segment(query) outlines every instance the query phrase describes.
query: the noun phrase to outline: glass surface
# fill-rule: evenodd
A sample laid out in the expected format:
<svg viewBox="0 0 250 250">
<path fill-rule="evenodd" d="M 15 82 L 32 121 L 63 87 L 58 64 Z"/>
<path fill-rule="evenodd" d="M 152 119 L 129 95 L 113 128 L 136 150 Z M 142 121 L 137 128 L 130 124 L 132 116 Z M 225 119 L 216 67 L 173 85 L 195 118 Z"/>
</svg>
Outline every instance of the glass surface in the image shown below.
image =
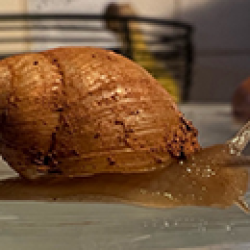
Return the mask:
<svg viewBox="0 0 250 250">
<path fill-rule="evenodd" d="M 1 231 L 0 235 L 1 249 L 34 249 L 38 250 L 43 249 L 103 249 L 107 250 L 116 249 L 159 249 L 189 247 L 195 247 L 209 245 L 226 245 L 228 250 L 229 245 L 234 244 L 231 249 L 235 249 L 235 244 L 245 244 L 249 241 L 250 231 L 250 216 L 244 213 L 236 207 L 225 210 L 189 207 L 170 209 L 155 209 L 113 204 L 67 203 L 24 202 L 0 202 L 0 224 Z"/>
<path fill-rule="evenodd" d="M 81 249 L 93 250 L 100 249 L 104 250 L 123 249 L 164 249 L 168 248 L 205 249 L 250 249 L 250 215 L 243 212 L 236 206 L 225 210 L 210 208 L 186 207 L 170 209 L 157 209 L 116 204 L 73 203 L 34 202 L 0 201 L 0 249 L 22 250 Z M 230 107 L 226 105 L 185 105 L 180 108 L 200 131 L 200 140 L 203 146 L 226 141 L 238 130 L 239 126 L 233 122 L 230 112 Z M 2 177 L 10 176 L 14 173 L 1 161 L 0 172 Z M 250 192 L 246 199 L 250 204 Z"/>
</svg>

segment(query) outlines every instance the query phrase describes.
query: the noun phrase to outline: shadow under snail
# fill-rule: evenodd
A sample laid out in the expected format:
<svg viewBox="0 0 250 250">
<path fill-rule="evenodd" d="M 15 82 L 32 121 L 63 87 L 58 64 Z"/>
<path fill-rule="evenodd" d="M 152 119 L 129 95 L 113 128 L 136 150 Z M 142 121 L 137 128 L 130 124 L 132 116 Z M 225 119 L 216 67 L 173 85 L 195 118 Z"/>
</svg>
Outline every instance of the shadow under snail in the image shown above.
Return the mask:
<svg viewBox="0 0 250 250">
<path fill-rule="evenodd" d="M 0 132 L 1 154 L 11 167 L 18 173 L 20 177 L 1 180 L 0 185 L 0 200 L 39 200 L 120 202 L 157 207 L 169 207 L 189 205 L 226 207 L 236 203 L 245 211 L 249 210 L 243 198 L 248 188 L 248 166 L 250 162 L 250 157 L 240 154 L 250 139 L 250 123 L 246 124 L 234 138 L 223 144 L 201 149 L 197 139 L 197 131 L 190 121 L 186 120 L 173 101 L 172 98 L 148 72 L 133 62 L 110 51 L 88 47 L 66 47 L 43 52 L 18 55 L 0 61 Z"/>
</svg>

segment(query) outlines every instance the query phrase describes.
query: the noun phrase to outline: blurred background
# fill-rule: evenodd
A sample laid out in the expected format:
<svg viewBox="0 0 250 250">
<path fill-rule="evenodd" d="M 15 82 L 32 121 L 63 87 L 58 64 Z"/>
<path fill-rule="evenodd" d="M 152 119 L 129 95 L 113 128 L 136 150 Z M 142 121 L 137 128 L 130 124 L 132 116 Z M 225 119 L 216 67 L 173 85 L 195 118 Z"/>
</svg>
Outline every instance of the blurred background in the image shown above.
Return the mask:
<svg viewBox="0 0 250 250">
<path fill-rule="evenodd" d="M 28 51 L 37 51 L 63 45 L 77 45 L 98 46 L 113 49 L 133 59 L 149 70 L 160 81 L 169 86 L 171 92 L 178 97 L 177 91 L 181 92 L 179 97 L 180 101 L 199 102 L 231 102 L 235 90 L 240 83 L 250 75 L 250 35 L 248 28 L 250 21 L 249 11 L 250 7 L 250 1 L 240 0 L 149 0 L 140 0 L 112 1 L 118 8 L 109 9 L 111 1 L 105 0 L 14 0 L 10 1 L 0 0 L 1 5 L 0 10 L 1 17 L 0 24 L 0 54 L 3 58 L 8 55 Z M 43 18 L 25 19 L 6 19 L 6 14 L 35 14 L 60 14 L 71 15 L 78 14 L 83 15 L 87 14 L 100 15 L 100 20 L 86 18 L 57 20 Z M 117 28 L 118 22 L 116 18 L 107 24 L 106 16 L 108 9 L 112 16 L 116 15 L 120 16 L 125 15 L 150 18 L 163 20 L 163 23 L 156 23 L 145 20 L 129 20 L 129 25 L 119 25 L 128 30 L 122 31 Z M 129 34 L 121 35 L 121 32 L 129 32 Z M 18 25 L 25 27 L 17 30 Z M 60 25 L 60 29 L 51 26 Z M 129 8 L 124 7 L 126 2 Z M 71 25 L 70 27 L 61 27 Z M 139 53 L 140 49 L 143 53 Z"/>
</svg>

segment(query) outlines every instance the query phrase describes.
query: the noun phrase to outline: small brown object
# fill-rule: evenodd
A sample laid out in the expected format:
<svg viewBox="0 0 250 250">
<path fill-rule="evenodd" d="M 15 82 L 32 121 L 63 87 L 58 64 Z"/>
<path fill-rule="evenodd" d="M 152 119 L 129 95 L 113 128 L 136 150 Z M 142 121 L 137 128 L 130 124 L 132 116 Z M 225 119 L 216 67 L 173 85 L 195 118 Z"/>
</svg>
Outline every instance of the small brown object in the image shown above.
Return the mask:
<svg viewBox="0 0 250 250">
<path fill-rule="evenodd" d="M 232 108 L 233 114 L 236 119 L 237 120 L 243 122 L 248 122 L 246 121 L 250 120 L 250 77 L 249 77 L 238 86 L 235 91 L 233 95 L 232 102 Z"/>
<path fill-rule="evenodd" d="M 149 73 L 133 62 L 110 51 L 94 48 L 69 47 L 51 50 L 40 53 L 34 53 L 15 56 L 0 61 L 0 129 L 1 155 L 22 178 L 1 182 L 0 199 L 71 200 L 85 200 L 89 198 L 96 200 L 112 200 L 159 207 L 165 207 L 185 205 L 214 205 L 224 207 L 234 203 L 243 204 L 241 199 L 247 189 L 248 173 L 243 167 L 250 161 L 239 154 L 243 150 L 239 147 L 238 138 L 247 143 L 244 131 L 249 130 L 248 126 L 232 140 L 225 144 L 202 150 L 197 140 L 198 132 L 191 122 L 186 120 L 173 101 L 171 97 Z"/>
</svg>

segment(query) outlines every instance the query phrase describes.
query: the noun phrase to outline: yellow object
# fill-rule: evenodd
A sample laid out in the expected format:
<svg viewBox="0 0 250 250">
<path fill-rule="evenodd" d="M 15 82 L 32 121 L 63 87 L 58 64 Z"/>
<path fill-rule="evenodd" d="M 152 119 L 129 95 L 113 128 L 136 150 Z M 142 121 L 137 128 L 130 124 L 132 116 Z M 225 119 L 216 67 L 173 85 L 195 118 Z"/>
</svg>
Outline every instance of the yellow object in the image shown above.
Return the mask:
<svg viewBox="0 0 250 250">
<path fill-rule="evenodd" d="M 163 64 L 157 60 L 151 52 L 145 40 L 143 32 L 142 32 L 138 23 L 130 21 L 128 25 L 131 43 L 131 52 L 133 60 L 144 68 L 154 76 L 163 86 L 171 95 L 175 101 L 180 101 L 180 92 L 177 83 L 165 68 Z M 105 16 L 136 16 L 135 12 L 130 4 L 122 4 L 110 3 L 105 12 Z M 123 30 L 121 26 L 123 23 L 116 20 L 107 20 L 106 22 L 107 28 L 115 32 L 119 37 L 122 43 L 124 49 L 126 50 L 128 46 L 128 42 L 125 38 Z"/>
<path fill-rule="evenodd" d="M 0 31 L 0 40 L 4 39 L 3 40 L 0 44 L 0 54 L 2 55 L 4 54 L 15 53 L 23 51 L 28 51 L 30 47 L 29 48 L 29 43 L 27 42 L 25 38 L 27 37 L 29 33 L 28 29 L 22 29 L 20 28 L 19 30 L 9 29 L 7 28 L 10 26 L 16 25 L 21 27 L 25 25 L 27 25 L 27 21 L 23 20 L 13 21 L 15 20 L 11 20 L 9 21 L 5 20 L 1 22 L 1 24 L 2 29 Z M 2 0 L 1 2 L 0 0 L 1 8 L 1 13 L 4 14 L 10 13 L 15 14 L 23 14 L 27 12 L 27 1 L 25 0 L 14 0 L 10 1 Z M 11 39 L 20 38 L 24 40 L 14 44 L 12 43 L 7 42 L 3 42 L 6 38 Z"/>
</svg>

